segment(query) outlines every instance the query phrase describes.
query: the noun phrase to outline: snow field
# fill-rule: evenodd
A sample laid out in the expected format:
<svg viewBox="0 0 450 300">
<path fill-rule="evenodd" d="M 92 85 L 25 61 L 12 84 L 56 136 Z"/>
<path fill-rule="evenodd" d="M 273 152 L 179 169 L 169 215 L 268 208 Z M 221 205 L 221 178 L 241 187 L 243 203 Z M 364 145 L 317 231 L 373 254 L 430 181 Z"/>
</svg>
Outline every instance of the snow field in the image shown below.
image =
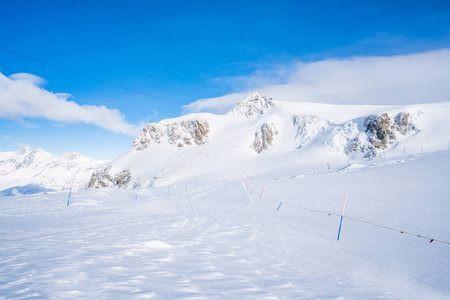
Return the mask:
<svg viewBox="0 0 450 300">
<path fill-rule="evenodd" d="M 0 198 L 0 299 L 164 299 L 169 298 L 192 299 L 281 299 L 448 299 L 450 295 L 450 246 L 344 219 L 340 243 L 336 239 L 345 191 L 349 192 L 346 215 L 360 219 L 448 241 L 450 234 L 448 219 L 450 210 L 449 195 L 449 181 L 450 152 L 444 151 L 395 160 L 371 161 L 343 172 L 333 171 L 295 178 L 302 170 L 270 173 L 238 181 L 213 180 L 207 177 L 200 177 L 171 186 L 136 189 L 81 190 L 72 194 L 70 207 L 66 207 L 67 193 L 54 193 Z M 299 207 L 332 212 L 332 216 L 306 210 Z M 277 212 L 277 206 L 287 191 L 287 196 Z M 245 180 L 249 183 L 254 192 L 247 191 Z M 263 186 L 263 197 L 258 197 Z"/>
</svg>

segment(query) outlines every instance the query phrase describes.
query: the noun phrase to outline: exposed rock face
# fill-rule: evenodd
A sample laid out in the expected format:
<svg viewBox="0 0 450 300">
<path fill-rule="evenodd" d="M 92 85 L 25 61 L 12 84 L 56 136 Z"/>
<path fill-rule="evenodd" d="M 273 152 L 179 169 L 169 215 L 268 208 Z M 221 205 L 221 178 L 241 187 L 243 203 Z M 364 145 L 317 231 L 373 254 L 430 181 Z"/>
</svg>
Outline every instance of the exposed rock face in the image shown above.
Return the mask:
<svg viewBox="0 0 450 300">
<path fill-rule="evenodd" d="M 264 123 L 260 128 L 255 134 L 255 139 L 253 145 L 253 147 L 257 153 L 261 153 L 263 150 L 267 150 L 272 144 L 274 136 L 278 134 L 278 132 L 274 124 L 270 124 Z"/>
<path fill-rule="evenodd" d="M 146 125 L 143 129 L 143 130 L 135 140 L 134 140 L 132 148 L 134 148 L 137 150 L 141 150 L 147 148 L 151 145 L 155 143 L 160 143 L 163 135 L 164 133 L 162 129 L 158 124 L 151 123 Z"/>
<path fill-rule="evenodd" d="M 366 128 L 366 134 L 367 132 L 369 142 L 376 148 L 382 150 L 387 149 L 388 145 L 393 144 L 396 140 L 395 130 L 396 128 L 395 124 L 389 116 L 386 113 L 381 115 L 372 115 L 366 118 L 364 125 Z"/>
<path fill-rule="evenodd" d="M 393 119 L 387 113 L 365 117 L 364 122 L 365 133 L 361 133 L 348 143 L 346 150 L 346 154 L 351 154 L 349 153 L 360 151 L 364 153 L 366 158 L 370 158 L 377 155 L 378 151 L 387 149 L 391 145 L 396 144 L 398 135 L 408 135 L 415 131 L 416 129 L 414 122 L 414 118 L 409 112 L 402 112 L 397 114 Z"/>
<path fill-rule="evenodd" d="M 362 144 L 360 138 L 358 137 L 356 137 L 348 143 L 346 150 L 346 154 L 351 154 L 349 153 L 355 152 L 361 149 L 362 148 Z"/>
<path fill-rule="evenodd" d="M 98 170 L 94 171 L 89 182 L 87 186 L 87 188 L 98 188 L 103 187 L 112 186 L 113 180 L 113 179 L 109 173 L 109 172 L 111 168 L 110 166 L 103 169 Z"/>
<path fill-rule="evenodd" d="M 166 139 L 169 144 L 177 145 L 178 147 L 182 147 L 186 145 L 191 145 L 195 144 L 200 145 L 207 143 L 209 140 L 210 133 L 209 124 L 206 120 L 193 119 L 184 121 L 168 123 L 170 122 L 151 123 L 146 125 L 138 137 L 134 140 L 132 148 L 139 150 L 147 149 L 151 144 L 158 144 Z"/>
<path fill-rule="evenodd" d="M 130 170 L 125 170 L 116 175 L 110 175 L 111 166 L 106 167 L 106 168 L 94 171 L 88 184 L 86 188 L 96 188 L 111 187 L 115 186 L 120 188 L 122 187 L 126 187 L 132 178 Z"/>
<path fill-rule="evenodd" d="M 121 187 L 126 187 L 131 180 L 132 178 L 130 170 L 125 170 L 120 173 L 114 178 L 114 184 L 120 188 Z"/>
<path fill-rule="evenodd" d="M 275 106 L 271 98 L 269 98 L 261 94 L 257 93 L 253 93 L 244 100 L 237 103 L 236 107 L 232 111 L 235 116 L 241 115 L 248 117 L 252 115 L 262 115 L 266 110 L 271 108 Z"/>
<path fill-rule="evenodd" d="M 312 115 L 293 115 L 293 126 L 298 126 L 296 137 L 296 138 L 301 136 L 305 134 L 305 133 L 311 125 L 319 121 L 319 117 Z"/>
<path fill-rule="evenodd" d="M 406 112 L 403 112 L 398 114 L 395 118 L 395 122 L 397 126 L 397 130 L 403 135 L 408 135 L 410 132 L 415 130 L 415 122 L 414 118 L 410 113 Z"/>
</svg>

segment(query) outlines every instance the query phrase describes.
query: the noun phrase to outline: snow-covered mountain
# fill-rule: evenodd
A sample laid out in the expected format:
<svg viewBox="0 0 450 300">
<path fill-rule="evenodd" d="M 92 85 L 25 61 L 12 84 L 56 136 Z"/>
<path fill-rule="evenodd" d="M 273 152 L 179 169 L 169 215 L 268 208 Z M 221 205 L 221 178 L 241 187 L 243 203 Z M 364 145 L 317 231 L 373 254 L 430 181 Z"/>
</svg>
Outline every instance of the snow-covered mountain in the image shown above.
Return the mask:
<svg viewBox="0 0 450 300">
<path fill-rule="evenodd" d="M 72 194 L 68 205 L 67 193 L 53 193 L 0 198 L 0 232 L 2 237 L 0 267 L 0 295 L 9 299 L 41 298 L 46 299 L 164 299 L 168 298 L 285 299 L 450 299 L 450 255 L 449 199 L 450 165 L 449 137 L 450 129 L 450 103 L 396 107 L 390 106 L 338 106 L 276 101 L 256 93 L 240 102 L 227 115 L 195 114 L 147 125 L 123 156 L 97 169 L 90 179 L 90 187 L 110 186 L 127 188 L 82 189 Z M 1 153 L 1 180 L 14 179 L 22 186 L 33 179 L 35 183 L 47 180 L 53 185 L 58 179 L 68 187 L 74 172 L 87 183 L 92 170 L 77 154 L 56 158 L 40 149 L 26 149 L 17 152 Z M 64 157 L 70 162 L 62 163 Z"/>
<path fill-rule="evenodd" d="M 127 153 L 93 173 L 88 187 L 123 186 L 153 186 L 168 185 L 202 176 L 220 179 L 235 179 L 252 176 L 263 173 L 291 170 L 292 174 L 316 173 L 324 169 L 337 170 L 357 162 L 380 158 L 393 157 L 447 149 L 450 138 L 450 102 L 434 104 L 406 106 L 350 106 L 276 101 L 257 92 L 238 102 L 234 109 L 225 115 L 217 115 L 206 113 L 193 114 L 146 125 Z"/>
<path fill-rule="evenodd" d="M 31 193 L 48 190 L 61 190 L 65 188 L 69 188 L 74 180 L 74 189 L 84 188 L 94 170 L 107 161 L 97 161 L 83 156 L 78 153 L 65 153 L 60 156 L 53 155 L 39 148 L 33 149 L 26 147 L 18 151 L 12 152 L 0 152 L 0 190 L 4 194 L 27 193 Z"/>
</svg>

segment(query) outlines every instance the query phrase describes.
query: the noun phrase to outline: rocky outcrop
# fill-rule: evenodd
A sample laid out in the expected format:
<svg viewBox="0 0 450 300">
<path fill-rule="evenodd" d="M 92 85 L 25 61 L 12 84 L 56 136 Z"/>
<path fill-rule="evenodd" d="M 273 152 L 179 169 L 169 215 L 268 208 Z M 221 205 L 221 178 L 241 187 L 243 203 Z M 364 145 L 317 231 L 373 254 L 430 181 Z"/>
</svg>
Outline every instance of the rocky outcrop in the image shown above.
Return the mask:
<svg viewBox="0 0 450 300">
<path fill-rule="evenodd" d="M 180 147 L 187 145 L 201 145 L 207 143 L 209 140 L 210 133 L 209 124 L 206 120 L 196 119 L 192 119 L 179 122 L 169 122 L 165 121 L 158 123 L 151 123 L 145 126 L 143 130 L 138 137 L 134 140 L 132 148 L 138 150 L 142 150 L 147 148 L 153 144 L 158 144 L 165 140 L 170 144 Z"/>
<path fill-rule="evenodd" d="M 388 114 L 374 115 L 367 117 L 364 123 L 368 137 L 369 142 L 377 149 L 385 150 L 391 144 L 397 142 L 397 138 L 396 134 L 407 135 L 415 131 L 415 122 L 414 118 L 410 113 L 406 112 L 399 113 L 392 119 Z"/>
<path fill-rule="evenodd" d="M 113 186 L 113 179 L 109 172 L 111 168 L 110 166 L 103 169 L 101 169 L 94 171 L 89 182 L 87 186 L 87 188 L 97 188 L 104 187 Z"/>
<path fill-rule="evenodd" d="M 364 153 L 366 158 L 370 158 L 376 156 L 379 152 L 387 149 L 392 145 L 398 143 L 398 135 L 409 135 L 416 131 L 414 116 L 407 112 L 402 112 L 397 114 L 394 118 L 390 117 L 387 113 L 375 115 L 371 115 L 365 118 L 363 123 L 365 131 L 357 136 L 350 140 L 346 148 L 346 154 L 350 154 L 354 152 L 360 151 Z"/>
<path fill-rule="evenodd" d="M 94 171 L 88 184 L 86 188 L 92 188 L 115 187 L 126 187 L 130 182 L 132 178 L 130 170 L 125 170 L 115 175 L 110 175 L 111 165 L 107 167 Z"/>
<path fill-rule="evenodd" d="M 155 143 L 161 143 L 162 136 L 164 135 L 163 128 L 157 124 L 151 123 L 145 126 L 142 131 L 139 135 L 133 142 L 132 148 L 134 148 L 137 150 L 142 150 L 149 147 L 151 145 Z"/>
<path fill-rule="evenodd" d="M 258 153 L 260 153 L 264 150 L 267 150 L 272 144 L 274 137 L 274 136 L 278 134 L 278 132 L 274 124 L 272 124 L 264 123 L 255 134 L 255 139 L 253 145 L 254 150 Z"/>
<path fill-rule="evenodd" d="M 122 172 L 117 175 L 114 179 L 114 184 L 120 188 L 122 187 L 126 187 L 130 182 L 132 178 L 130 170 L 123 170 Z"/>
<path fill-rule="evenodd" d="M 310 126 L 320 120 L 318 116 L 312 115 L 293 115 L 293 126 L 298 126 L 297 131 L 296 138 L 304 135 Z"/>
<path fill-rule="evenodd" d="M 362 143 L 359 137 L 357 137 L 355 138 L 349 142 L 346 148 L 345 153 L 347 154 L 351 154 L 349 153 L 355 152 L 361 149 L 362 149 Z"/>
<path fill-rule="evenodd" d="M 262 115 L 266 110 L 271 108 L 275 106 L 271 98 L 266 97 L 266 96 L 258 93 L 254 93 L 250 95 L 244 100 L 238 102 L 236 106 L 231 112 L 236 116 L 243 116 L 248 117 L 254 115 Z"/>
<path fill-rule="evenodd" d="M 397 130 L 403 135 L 408 135 L 416 129 L 415 126 L 415 119 L 412 114 L 411 114 L 407 112 L 402 112 L 398 114 L 397 114 L 395 118 L 395 122 L 397 127 Z"/>
<path fill-rule="evenodd" d="M 387 113 L 379 115 L 372 115 L 366 118 L 364 125 L 366 129 L 365 131 L 368 137 L 368 141 L 376 148 L 381 150 L 385 150 L 388 146 L 396 141 L 396 134 L 395 136 L 396 127 L 395 122 L 391 119 Z"/>
</svg>

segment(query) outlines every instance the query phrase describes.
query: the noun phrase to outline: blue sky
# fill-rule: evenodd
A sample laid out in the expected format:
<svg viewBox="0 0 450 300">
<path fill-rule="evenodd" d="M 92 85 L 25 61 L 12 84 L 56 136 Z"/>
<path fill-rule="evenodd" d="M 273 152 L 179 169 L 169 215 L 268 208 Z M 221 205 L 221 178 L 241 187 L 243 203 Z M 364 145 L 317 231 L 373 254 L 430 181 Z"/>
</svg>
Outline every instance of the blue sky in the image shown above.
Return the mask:
<svg viewBox="0 0 450 300">
<path fill-rule="evenodd" d="M 345 59 L 353 57 L 392 57 L 450 48 L 450 1 L 152 1 L 2 1 L 0 8 L 1 40 L 0 47 L 86 75 L 162 98 L 173 99 L 175 103 L 130 92 L 23 58 L 0 50 L 0 71 L 5 77 L 19 72 L 32 74 L 44 79 L 38 86 L 53 93 L 66 93 L 72 96 L 67 99 L 81 105 L 102 106 L 118 110 L 128 124 L 139 126 L 144 123 L 181 115 L 185 110 L 181 107 L 202 98 L 212 98 L 237 92 L 242 92 L 285 81 L 293 65 L 318 62 L 331 59 Z M 96 158 L 112 159 L 124 153 L 130 146 L 134 136 L 75 119 L 69 122 L 44 115 L 0 113 L 0 151 L 15 151 L 25 144 L 57 154 L 74 151 Z"/>
</svg>

